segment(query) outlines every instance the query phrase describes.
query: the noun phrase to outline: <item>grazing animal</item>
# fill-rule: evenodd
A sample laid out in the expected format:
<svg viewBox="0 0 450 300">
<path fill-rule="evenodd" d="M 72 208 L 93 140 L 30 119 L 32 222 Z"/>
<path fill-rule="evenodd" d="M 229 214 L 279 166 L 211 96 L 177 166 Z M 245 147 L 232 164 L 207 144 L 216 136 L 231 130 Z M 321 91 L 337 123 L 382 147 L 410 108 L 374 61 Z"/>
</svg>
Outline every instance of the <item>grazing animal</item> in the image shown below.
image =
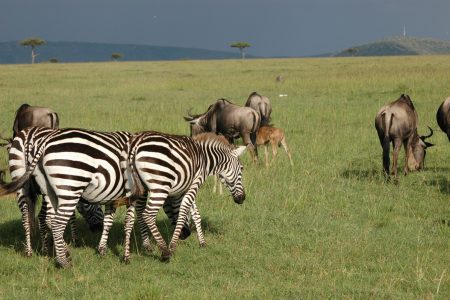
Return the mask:
<svg viewBox="0 0 450 300">
<path fill-rule="evenodd" d="M 233 144 L 235 138 L 242 137 L 244 143 L 249 149 L 255 161 L 257 157 L 256 134 L 260 124 L 260 116 L 258 112 L 249 107 L 242 107 L 234 104 L 225 99 L 219 99 L 212 105 L 208 109 L 205 113 L 197 115 L 189 114 L 183 118 L 190 123 L 191 136 L 206 132 L 211 132 L 217 134 L 221 134 L 225 136 L 229 142 Z"/>
<path fill-rule="evenodd" d="M 32 106 L 27 104 L 23 104 L 17 109 L 13 125 L 13 139 L 21 130 L 35 126 L 46 127 L 56 129 L 59 127 L 59 118 L 57 113 L 51 109 L 46 107 Z M 40 191 L 33 179 L 31 180 L 17 193 L 17 199 L 19 207 L 22 213 L 22 223 L 24 228 L 26 240 L 25 247 L 26 256 L 32 256 L 31 239 L 31 229 L 33 226 L 29 219 L 29 201 L 35 202 Z M 100 231 L 103 223 L 103 210 L 98 206 L 80 202 L 77 209 L 87 222 L 91 231 Z M 73 215 L 70 224 L 72 241 L 76 244 L 77 238 L 77 232 L 75 222 L 75 215 Z M 45 202 L 49 199 L 43 197 L 43 204 L 39 216 L 40 221 L 45 219 L 46 213 L 45 209 L 51 209 Z M 40 226 L 40 231 L 41 235 L 46 230 L 41 221 Z M 11 146 L 12 138 L 8 143 L 8 148 Z"/>
<path fill-rule="evenodd" d="M 450 98 L 449 96 L 439 107 L 436 116 L 437 122 L 441 130 L 445 133 L 446 133 L 449 140 L 450 142 Z"/>
<path fill-rule="evenodd" d="M 57 266 L 66 267 L 70 265 L 70 261 L 67 256 L 67 248 L 63 239 L 63 233 L 67 223 L 74 213 L 77 205 L 82 197 L 85 202 L 98 205 L 106 204 L 102 236 L 98 248 L 100 254 L 105 254 L 108 234 L 111 227 L 115 211 L 114 201 L 127 193 L 130 183 L 126 172 L 128 145 L 131 134 L 124 132 L 99 132 L 77 129 L 51 129 L 40 127 L 32 127 L 19 132 L 13 141 L 9 155 L 9 166 L 13 182 L 0 186 L 0 196 L 16 191 L 22 188 L 33 176 L 43 195 L 50 200 L 45 202 L 49 207 L 44 223 L 52 231 L 56 254 L 55 258 Z M 30 206 L 30 217 L 34 218 L 34 206 Z"/>
<path fill-rule="evenodd" d="M 51 109 L 46 107 L 32 106 L 27 104 L 23 104 L 17 109 L 13 127 L 13 138 L 22 130 L 29 127 L 35 126 L 51 128 L 55 129 L 59 127 L 59 118 L 57 113 Z"/>
<path fill-rule="evenodd" d="M 375 119 L 375 125 L 381 145 L 383 149 L 383 167 L 386 176 L 389 176 L 390 158 L 390 142 L 392 142 L 394 150 L 393 159 L 393 174 L 397 178 L 397 162 L 400 149 L 403 143 L 405 150 L 405 159 L 404 174 L 406 175 L 409 170 L 419 170 L 423 168 L 427 148 L 433 146 L 433 144 L 426 142 L 425 139 L 431 137 L 434 131 L 430 128 L 431 133 L 427 136 L 419 136 L 417 132 L 418 116 L 413 104 L 409 96 L 402 94 L 399 99 L 382 107 L 378 112 Z"/>
<path fill-rule="evenodd" d="M 239 161 L 239 157 L 247 147 L 242 146 L 235 149 L 223 138 L 210 134 L 204 134 L 192 137 L 169 135 L 156 132 L 143 132 L 134 136 L 130 145 L 129 163 L 136 189 L 134 193 L 138 195 L 148 190 L 149 196 L 147 202 L 141 198 L 137 201 L 136 207 L 141 230 L 148 228 L 155 239 L 159 248 L 162 252 L 162 259 L 167 260 L 175 250 L 183 225 L 187 220 L 190 207 L 194 205 L 197 191 L 209 175 L 218 175 L 223 180 L 230 191 L 236 203 L 241 204 L 245 198 L 245 193 L 242 181 L 242 165 Z M 159 210 L 168 200 L 172 203 L 176 203 L 179 208 L 176 226 L 168 248 L 156 225 L 156 217 Z M 143 217 L 139 217 L 140 212 Z"/>
<path fill-rule="evenodd" d="M 245 104 L 245 107 L 250 107 L 252 108 L 259 113 L 261 118 L 260 125 L 261 126 L 265 126 L 269 125 L 271 118 L 272 107 L 270 102 L 268 98 L 265 96 L 260 95 L 256 92 L 252 92 L 249 96 Z"/>
<path fill-rule="evenodd" d="M 284 149 L 289 158 L 291 166 L 293 166 L 293 163 L 291 155 L 286 142 L 284 131 L 283 129 L 270 126 L 261 126 L 257 133 L 257 145 L 263 145 L 265 152 L 265 158 L 266 166 L 269 167 L 268 154 L 267 148 L 270 143 L 272 150 L 272 162 L 277 154 L 277 147 L 283 146 Z"/>
</svg>

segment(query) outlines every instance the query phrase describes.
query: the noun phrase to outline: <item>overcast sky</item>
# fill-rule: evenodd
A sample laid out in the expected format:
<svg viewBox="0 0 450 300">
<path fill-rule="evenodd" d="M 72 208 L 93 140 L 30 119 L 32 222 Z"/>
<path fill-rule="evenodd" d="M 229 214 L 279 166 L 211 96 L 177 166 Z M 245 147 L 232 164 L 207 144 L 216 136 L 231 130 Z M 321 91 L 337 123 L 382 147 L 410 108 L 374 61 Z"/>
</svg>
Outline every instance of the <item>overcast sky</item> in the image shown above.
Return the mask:
<svg viewBox="0 0 450 300">
<path fill-rule="evenodd" d="M 450 40 L 450 0 L 138 0 L 0 0 L 0 42 L 18 40 L 33 36 L 39 37 L 49 41 L 77 41 L 123 43 L 202 48 L 216 50 L 235 51 L 228 46 L 235 41 L 249 42 L 252 46 L 246 53 L 261 56 L 304 56 L 331 52 L 391 36 L 402 36 L 404 24 L 408 36 L 429 37 Z"/>
</svg>

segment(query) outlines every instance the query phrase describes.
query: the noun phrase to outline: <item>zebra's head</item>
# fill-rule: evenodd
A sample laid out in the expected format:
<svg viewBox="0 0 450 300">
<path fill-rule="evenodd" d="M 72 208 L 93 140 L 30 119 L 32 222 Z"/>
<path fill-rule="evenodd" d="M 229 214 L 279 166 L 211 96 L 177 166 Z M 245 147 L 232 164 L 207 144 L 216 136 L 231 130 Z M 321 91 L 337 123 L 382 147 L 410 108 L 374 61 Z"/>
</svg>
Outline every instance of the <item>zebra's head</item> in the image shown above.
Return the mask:
<svg viewBox="0 0 450 300">
<path fill-rule="evenodd" d="M 241 146 L 232 150 L 229 155 L 228 160 L 224 165 L 223 169 L 218 173 L 219 177 L 229 190 L 232 195 L 235 202 L 241 205 L 245 199 L 245 192 L 243 184 L 242 176 L 243 166 L 240 161 L 239 157 L 245 150 L 247 146 Z"/>
<path fill-rule="evenodd" d="M 103 226 L 104 213 L 99 205 L 95 205 L 83 202 L 80 201 L 77 206 L 78 211 L 82 215 L 89 227 L 92 232 L 97 232 L 102 230 Z"/>
</svg>

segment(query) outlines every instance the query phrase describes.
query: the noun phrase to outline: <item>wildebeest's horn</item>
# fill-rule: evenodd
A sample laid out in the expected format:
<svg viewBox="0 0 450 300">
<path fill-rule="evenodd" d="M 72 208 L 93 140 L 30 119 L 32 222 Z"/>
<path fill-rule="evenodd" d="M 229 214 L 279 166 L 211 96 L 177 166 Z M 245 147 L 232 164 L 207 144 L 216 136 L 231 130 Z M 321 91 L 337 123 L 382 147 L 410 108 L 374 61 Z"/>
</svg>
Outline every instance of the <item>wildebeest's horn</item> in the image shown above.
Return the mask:
<svg viewBox="0 0 450 300">
<path fill-rule="evenodd" d="M 430 132 L 430 134 L 426 136 L 422 136 L 420 137 L 423 141 L 424 140 L 427 138 L 431 137 L 433 135 L 433 131 L 431 127 L 427 126 L 429 128 Z"/>
</svg>

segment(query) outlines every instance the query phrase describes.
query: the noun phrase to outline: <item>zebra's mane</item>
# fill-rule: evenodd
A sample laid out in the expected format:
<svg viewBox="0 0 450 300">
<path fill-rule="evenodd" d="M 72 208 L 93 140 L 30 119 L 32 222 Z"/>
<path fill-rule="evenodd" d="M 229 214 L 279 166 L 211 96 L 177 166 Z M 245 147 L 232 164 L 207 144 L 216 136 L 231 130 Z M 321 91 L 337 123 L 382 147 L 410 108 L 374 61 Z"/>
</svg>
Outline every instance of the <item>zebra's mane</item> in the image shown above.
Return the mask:
<svg viewBox="0 0 450 300">
<path fill-rule="evenodd" d="M 230 149 L 235 149 L 223 135 L 217 135 L 213 133 L 209 132 L 205 132 L 207 133 L 202 133 L 195 136 L 193 138 L 195 141 L 202 142 L 214 141 L 220 144 L 225 146 Z"/>
</svg>

